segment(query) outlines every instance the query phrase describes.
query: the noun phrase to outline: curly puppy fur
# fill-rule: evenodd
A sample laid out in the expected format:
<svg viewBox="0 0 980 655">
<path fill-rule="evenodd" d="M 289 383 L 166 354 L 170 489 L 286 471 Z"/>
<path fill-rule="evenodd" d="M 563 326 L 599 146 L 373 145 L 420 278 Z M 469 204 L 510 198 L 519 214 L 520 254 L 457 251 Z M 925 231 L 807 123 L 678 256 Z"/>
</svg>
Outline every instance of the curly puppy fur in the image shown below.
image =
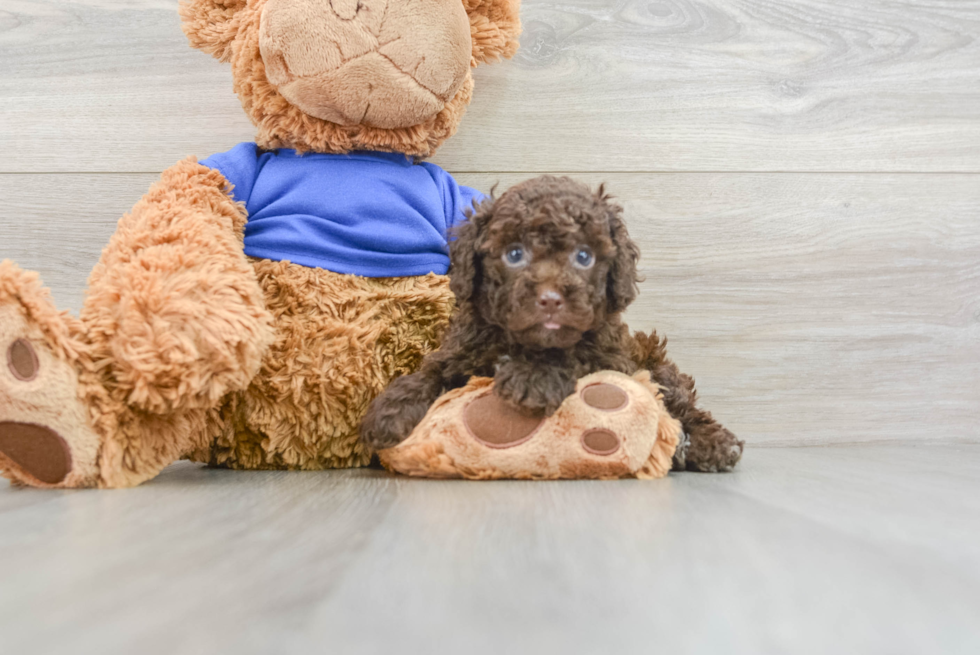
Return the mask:
<svg viewBox="0 0 980 655">
<path fill-rule="evenodd" d="M 644 367 L 663 388 L 667 410 L 681 422 L 690 442 L 675 455 L 674 468 L 704 471 L 729 471 L 740 458 L 744 443 L 713 419 L 710 413 L 697 407 L 693 378 L 680 372 L 666 354 L 666 340 L 640 333 L 632 336 L 620 315 L 636 297 L 638 248 L 630 238 L 621 216 L 623 211 L 601 188 L 594 195 L 587 186 L 569 179 L 544 176 L 516 185 L 497 199 L 486 200 L 457 231 L 451 249 L 450 285 L 459 306 L 440 349 L 426 357 L 419 372 L 396 379 L 372 404 L 361 426 L 361 439 L 375 450 L 395 446 L 408 436 L 440 394 L 465 385 L 471 375 L 494 377 L 494 392 L 523 413 L 550 416 L 574 390 L 576 379 L 599 370 L 614 370 L 629 374 Z"/>
</svg>

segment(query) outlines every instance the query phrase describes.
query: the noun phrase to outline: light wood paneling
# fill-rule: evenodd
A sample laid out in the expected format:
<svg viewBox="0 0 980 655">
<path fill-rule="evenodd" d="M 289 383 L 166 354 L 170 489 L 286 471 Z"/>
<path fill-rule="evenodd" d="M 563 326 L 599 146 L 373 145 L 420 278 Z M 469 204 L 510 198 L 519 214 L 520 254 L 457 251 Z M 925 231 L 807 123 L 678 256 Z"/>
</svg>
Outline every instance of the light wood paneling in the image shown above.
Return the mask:
<svg viewBox="0 0 980 655">
<path fill-rule="evenodd" d="M 976 620 L 980 604 L 980 446 L 750 449 L 735 474 L 679 474 L 657 481 L 479 483 L 411 480 L 373 471 L 301 473 L 211 471 L 179 463 L 142 487 L 125 491 L 48 492 L 0 487 L 0 624 L 4 652 L 129 654 L 184 653 L 474 653 L 678 653 L 731 654 L 844 652 L 877 654 L 974 653 L 980 649 Z"/>
<path fill-rule="evenodd" d="M 980 171 L 980 0 L 840 3 L 833 0 L 576 0 L 560 3 L 525 0 L 523 48 L 514 61 L 479 70 L 476 98 L 460 131 L 436 159 L 449 169 L 471 171 L 634 171 L 673 170 Z M 175 0 L 4 0 L 0 15 L 0 147 L 0 172 L 158 172 L 188 154 L 205 156 L 252 138 L 253 131 L 232 93 L 229 68 L 189 48 L 179 28 Z"/>
<path fill-rule="evenodd" d="M 683 369 L 695 375 L 706 406 L 751 443 L 776 445 L 884 440 L 980 440 L 980 219 L 980 185 L 974 175 L 678 174 L 588 174 L 577 176 L 595 185 L 604 180 L 625 205 L 628 223 L 643 251 L 641 295 L 627 316 L 635 329 L 657 329 L 671 339 L 671 352 Z M 40 271 L 63 307 L 79 308 L 86 277 L 120 216 L 156 178 L 152 175 L 2 175 L 0 195 L 8 200 L 0 209 L 0 255 Z M 499 181 L 503 189 L 523 175 L 461 174 L 459 180 L 486 190 Z"/>
</svg>

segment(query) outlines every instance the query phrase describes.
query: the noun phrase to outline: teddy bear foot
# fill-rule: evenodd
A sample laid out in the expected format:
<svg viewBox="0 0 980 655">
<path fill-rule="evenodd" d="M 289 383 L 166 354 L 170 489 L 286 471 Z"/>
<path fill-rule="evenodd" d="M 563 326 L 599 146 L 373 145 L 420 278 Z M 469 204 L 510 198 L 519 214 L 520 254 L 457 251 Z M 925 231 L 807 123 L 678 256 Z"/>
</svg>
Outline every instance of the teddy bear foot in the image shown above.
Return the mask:
<svg viewBox="0 0 980 655">
<path fill-rule="evenodd" d="M 35 274 L 26 273 L 7 261 L 0 264 L 0 474 L 17 484 L 45 488 L 94 486 L 98 479 L 97 458 L 100 440 L 89 424 L 89 413 L 79 397 L 77 357 L 67 324 L 70 318 L 57 312 Z"/>
<path fill-rule="evenodd" d="M 493 393 L 491 379 L 473 378 L 469 384 L 440 398 L 406 442 L 378 453 L 383 464 L 391 470 L 421 477 L 461 477 L 473 479 L 576 479 L 655 478 L 667 475 L 680 433 L 680 424 L 667 413 L 657 386 L 650 382 L 648 373 L 642 372 L 633 377 L 611 371 L 604 371 L 579 379 L 576 392 L 566 399 L 556 413 L 547 419 L 523 416 Z"/>
</svg>

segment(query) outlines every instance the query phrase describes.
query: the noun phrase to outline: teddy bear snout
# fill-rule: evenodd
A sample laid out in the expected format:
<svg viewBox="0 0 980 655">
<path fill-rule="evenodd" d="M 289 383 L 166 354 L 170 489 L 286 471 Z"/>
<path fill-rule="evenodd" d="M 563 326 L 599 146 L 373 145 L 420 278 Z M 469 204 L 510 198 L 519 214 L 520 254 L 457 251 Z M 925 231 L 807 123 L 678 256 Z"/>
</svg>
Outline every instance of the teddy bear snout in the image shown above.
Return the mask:
<svg viewBox="0 0 980 655">
<path fill-rule="evenodd" d="M 261 17 L 259 44 L 267 79 L 288 102 L 314 117 L 342 125 L 365 125 L 387 129 L 410 127 L 431 119 L 458 93 L 468 76 L 472 50 L 469 20 L 460 0 L 429 0 L 423 3 L 387 0 L 268 0 Z"/>
</svg>

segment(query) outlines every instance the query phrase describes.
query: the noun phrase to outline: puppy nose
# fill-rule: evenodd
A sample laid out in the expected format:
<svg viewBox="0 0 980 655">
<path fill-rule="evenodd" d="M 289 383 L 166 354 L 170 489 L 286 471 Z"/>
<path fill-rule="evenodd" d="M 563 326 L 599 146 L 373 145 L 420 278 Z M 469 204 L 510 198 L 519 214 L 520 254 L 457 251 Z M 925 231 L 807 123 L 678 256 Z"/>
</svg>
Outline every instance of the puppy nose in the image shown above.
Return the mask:
<svg viewBox="0 0 980 655">
<path fill-rule="evenodd" d="M 548 313 L 554 313 L 561 310 L 564 305 L 564 300 L 561 294 L 553 290 L 546 290 L 540 293 L 536 303 L 539 309 Z"/>
</svg>

